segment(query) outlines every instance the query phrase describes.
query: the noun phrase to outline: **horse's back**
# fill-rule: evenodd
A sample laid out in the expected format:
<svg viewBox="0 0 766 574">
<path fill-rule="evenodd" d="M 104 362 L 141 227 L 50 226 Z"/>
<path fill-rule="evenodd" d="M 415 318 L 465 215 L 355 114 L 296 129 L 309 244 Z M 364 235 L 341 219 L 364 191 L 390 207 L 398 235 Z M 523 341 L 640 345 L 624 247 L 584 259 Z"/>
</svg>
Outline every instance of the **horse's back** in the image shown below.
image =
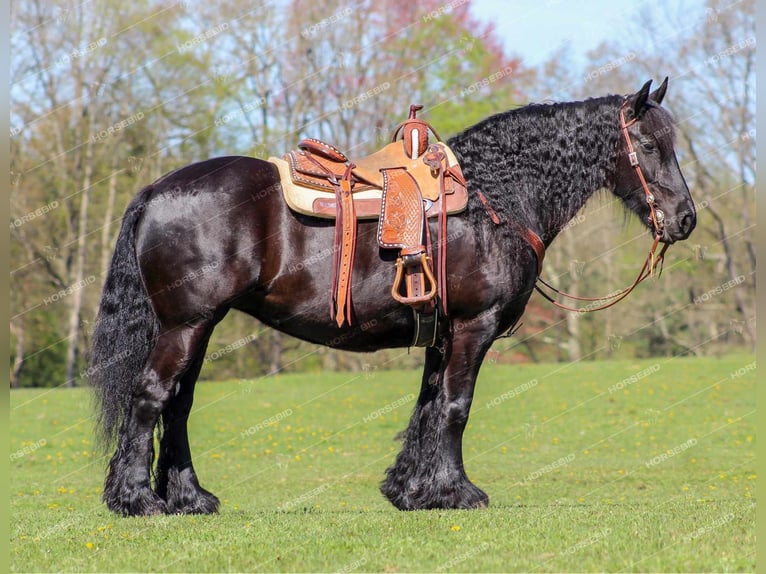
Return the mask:
<svg viewBox="0 0 766 574">
<path fill-rule="evenodd" d="M 162 176 L 151 185 L 154 189 L 153 197 L 193 193 L 214 191 L 211 185 L 229 187 L 233 189 L 239 186 L 269 186 L 279 181 L 279 174 L 275 165 L 265 160 L 246 156 L 221 156 L 193 163 L 169 172 Z"/>
</svg>

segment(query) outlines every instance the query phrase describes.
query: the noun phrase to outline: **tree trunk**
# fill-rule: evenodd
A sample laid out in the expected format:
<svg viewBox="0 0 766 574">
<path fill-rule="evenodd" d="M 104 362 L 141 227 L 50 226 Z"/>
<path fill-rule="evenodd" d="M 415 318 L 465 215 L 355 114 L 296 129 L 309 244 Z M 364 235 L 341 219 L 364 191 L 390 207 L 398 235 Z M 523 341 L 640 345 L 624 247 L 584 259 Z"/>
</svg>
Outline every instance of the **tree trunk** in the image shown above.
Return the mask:
<svg viewBox="0 0 766 574">
<path fill-rule="evenodd" d="M 334 349 L 326 347 L 321 347 L 320 354 L 322 358 L 322 367 L 323 371 L 328 372 L 333 372 L 338 371 L 338 351 Z"/>
<path fill-rule="evenodd" d="M 102 228 L 101 241 L 101 268 L 102 277 L 101 281 L 102 287 L 106 279 L 107 272 L 110 262 L 110 258 L 112 251 L 111 231 L 117 187 L 118 172 L 117 168 L 119 155 L 115 149 L 112 158 L 111 167 L 111 171 L 109 179 L 107 201 Z"/>
<path fill-rule="evenodd" d="M 582 357 L 582 350 L 580 341 L 581 335 L 580 325 L 581 315 L 573 312 L 565 311 L 565 315 L 568 337 L 566 344 L 569 362 L 579 361 Z M 571 242 L 564 242 L 565 248 L 566 256 L 569 261 L 569 272 L 570 282 L 566 292 L 574 296 L 579 296 L 579 288 L 581 272 L 578 261 L 575 257 L 576 253 Z"/>
<path fill-rule="evenodd" d="M 272 375 L 279 373 L 282 369 L 282 361 L 283 347 L 282 340 L 283 334 L 276 330 L 272 330 L 271 335 L 270 364 L 269 362 L 269 374 Z"/>
<path fill-rule="evenodd" d="M 66 386 L 71 387 L 75 386 L 76 369 L 79 349 L 80 336 L 80 323 L 84 286 L 84 276 L 86 249 L 87 225 L 89 198 L 93 167 L 93 142 L 90 136 L 92 132 L 93 121 L 92 116 L 87 110 L 85 112 L 88 116 L 87 140 L 85 153 L 80 206 L 77 230 L 78 230 L 76 257 L 71 298 L 71 303 L 67 341 L 65 381 Z"/>
<path fill-rule="evenodd" d="M 756 314 L 751 311 L 748 303 L 745 299 L 742 288 L 741 290 L 738 284 L 732 291 L 737 305 L 737 309 L 742 316 L 743 322 L 743 333 L 745 341 L 749 344 L 753 353 L 756 353 L 756 334 L 753 325 L 753 320 Z M 731 281 L 736 281 L 739 276 L 735 264 L 728 236 L 725 227 L 724 221 L 716 211 L 708 206 L 708 210 L 714 218 L 718 226 L 720 240 L 724 252 L 726 268 Z M 752 272 L 752 277 L 756 274 Z"/>
<path fill-rule="evenodd" d="M 620 227 L 615 218 L 610 218 L 605 225 L 609 232 L 601 235 L 602 240 L 603 260 L 602 266 L 605 274 L 605 295 L 615 293 L 622 285 L 619 261 L 615 261 L 616 257 L 613 247 L 614 237 L 618 236 Z M 618 311 L 604 312 L 601 319 L 604 323 L 605 353 L 606 358 L 611 359 L 621 347 L 621 337 L 615 326 L 615 318 L 619 318 Z M 624 328 L 624 314 L 623 322 L 617 321 L 617 326 Z M 627 308 L 622 311 L 627 313 Z"/>
<path fill-rule="evenodd" d="M 14 361 L 10 371 L 10 388 L 18 388 L 20 385 L 20 375 L 23 368 L 25 355 L 24 350 L 24 339 L 25 333 L 23 317 L 20 317 L 17 323 L 13 321 L 10 324 L 10 333 L 16 340 Z"/>
</svg>

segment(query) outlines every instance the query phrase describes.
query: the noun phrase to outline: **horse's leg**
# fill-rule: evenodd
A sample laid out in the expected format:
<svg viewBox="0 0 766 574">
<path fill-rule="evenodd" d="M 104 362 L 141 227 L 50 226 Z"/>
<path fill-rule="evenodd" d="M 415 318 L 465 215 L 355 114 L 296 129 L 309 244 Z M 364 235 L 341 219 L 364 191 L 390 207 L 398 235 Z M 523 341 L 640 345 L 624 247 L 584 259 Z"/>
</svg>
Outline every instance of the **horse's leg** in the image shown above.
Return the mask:
<svg viewBox="0 0 766 574">
<path fill-rule="evenodd" d="M 488 506 L 488 496 L 471 482 L 464 471 L 462 453 L 462 436 L 467 422 L 477 376 L 483 358 L 491 344 L 491 338 L 478 336 L 473 340 L 464 332 L 455 335 L 452 344 L 445 349 L 444 355 L 434 348 L 426 349 L 426 361 L 420 394 L 408 427 L 404 434 L 404 445 L 393 466 L 388 469 L 380 491 L 398 508 L 404 510 L 436 508 L 459 508 L 464 509 Z"/>
<path fill-rule="evenodd" d="M 197 346 L 193 360 L 187 371 L 180 378 L 178 392 L 171 400 L 162 413 L 162 437 L 160 443 L 156 474 L 156 493 L 166 501 L 168 513 L 185 514 L 210 514 L 218 511 L 219 501 L 217 497 L 200 486 L 192 462 L 192 458 L 188 439 L 187 422 L 192 407 L 194 388 L 202 366 L 211 329 Z"/>
<path fill-rule="evenodd" d="M 175 391 L 178 379 L 190 365 L 199 342 L 206 337 L 209 327 L 204 324 L 184 325 L 168 330 L 161 330 L 144 369 L 143 376 L 132 396 L 130 409 L 119 431 L 117 449 L 109 464 L 103 498 L 109 508 L 116 512 L 128 515 L 147 515 L 168 512 L 166 502 L 151 489 L 150 473 L 154 455 L 153 432 L 160 415 L 166 407 Z"/>
</svg>

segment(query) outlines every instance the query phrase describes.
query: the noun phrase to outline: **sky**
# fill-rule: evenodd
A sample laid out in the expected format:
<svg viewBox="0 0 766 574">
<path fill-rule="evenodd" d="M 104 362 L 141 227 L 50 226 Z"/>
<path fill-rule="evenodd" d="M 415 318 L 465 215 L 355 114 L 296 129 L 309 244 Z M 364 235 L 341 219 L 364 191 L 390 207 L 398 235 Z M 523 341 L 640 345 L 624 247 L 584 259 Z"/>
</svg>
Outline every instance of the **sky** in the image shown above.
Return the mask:
<svg viewBox="0 0 766 574">
<path fill-rule="evenodd" d="M 542 63 L 563 45 L 568 43 L 573 62 L 582 64 L 586 53 L 604 41 L 618 38 L 625 30 L 625 24 L 643 10 L 655 10 L 656 0 L 569 0 L 471 0 L 471 12 L 480 20 L 495 23 L 498 34 L 504 41 L 509 53 L 521 56 L 527 66 L 533 67 Z M 701 1 L 692 2 L 685 0 L 670 0 L 659 3 L 672 13 L 695 12 L 697 16 L 704 11 Z"/>
</svg>

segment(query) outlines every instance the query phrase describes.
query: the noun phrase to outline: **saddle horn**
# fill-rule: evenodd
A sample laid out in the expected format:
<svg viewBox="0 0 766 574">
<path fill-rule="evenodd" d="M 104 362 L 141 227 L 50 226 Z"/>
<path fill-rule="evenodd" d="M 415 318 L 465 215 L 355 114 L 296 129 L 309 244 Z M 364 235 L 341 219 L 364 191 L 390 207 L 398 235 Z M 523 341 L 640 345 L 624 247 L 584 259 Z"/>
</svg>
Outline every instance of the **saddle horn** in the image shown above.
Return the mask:
<svg viewBox="0 0 766 574">
<path fill-rule="evenodd" d="M 397 126 L 392 137 L 392 142 L 395 142 L 400 131 L 402 132 L 402 140 L 405 152 L 408 158 L 415 160 L 424 154 L 428 148 L 429 142 L 429 129 L 438 141 L 442 141 L 440 137 L 429 123 L 416 117 L 417 112 L 423 109 L 423 106 L 419 104 L 411 104 L 408 119 Z"/>
</svg>

